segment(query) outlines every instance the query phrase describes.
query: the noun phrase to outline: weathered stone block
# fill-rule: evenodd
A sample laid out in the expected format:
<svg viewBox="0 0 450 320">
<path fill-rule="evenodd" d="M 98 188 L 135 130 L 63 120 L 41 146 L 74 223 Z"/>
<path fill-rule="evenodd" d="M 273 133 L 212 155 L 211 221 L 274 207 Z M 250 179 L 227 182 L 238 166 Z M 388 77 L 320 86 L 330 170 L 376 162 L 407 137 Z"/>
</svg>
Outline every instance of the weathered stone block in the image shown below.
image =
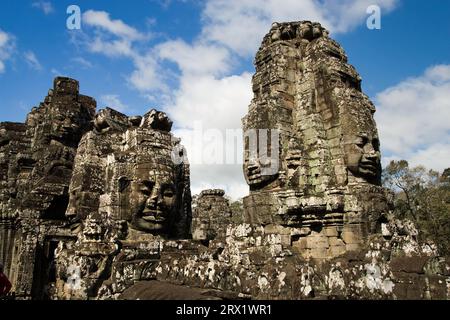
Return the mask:
<svg viewBox="0 0 450 320">
<path fill-rule="evenodd" d="M 327 248 L 320 248 L 316 247 L 308 250 L 308 256 L 313 259 L 328 259 L 329 255 L 329 250 L 328 252 Z"/>
<path fill-rule="evenodd" d="M 344 246 L 344 247 L 346 246 L 345 242 L 341 239 L 336 237 L 329 237 L 328 240 L 331 247 L 336 246 Z"/>
<path fill-rule="evenodd" d="M 307 237 L 307 248 L 311 249 L 318 248 L 329 248 L 329 245 L 328 238 L 324 236 L 318 235 L 312 235 Z"/>
<path fill-rule="evenodd" d="M 300 238 L 299 240 L 292 243 L 292 246 L 302 251 L 308 248 L 308 243 L 307 238 Z"/>
<path fill-rule="evenodd" d="M 330 246 L 329 252 L 330 254 L 330 256 L 335 257 L 345 254 L 347 251 L 347 249 L 345 245 L 338 245 L 334 246 Z"/>
<path fill-rule="evenodd" d="M 337 237 L 338 235 L 338 231 L 336 226 L 331 226 L 333 227 L 324 227 L 322 231 L 323 234 L 328 237 Z"/>
<path fill-rule="evenodd" d="M 430 258 L 428 257 L 421 257 L 415 256 L 413 257 L 396 257 L 392 258 L 390 265 L 393 271 L 398 272 L 415 273 L 419 274 L 424 273 L 424 267 Z"/>
<path fill-rule="evenodd" d="M 362 245 L 361 244 L 353 243 L 349 243 L 351 244 L 346 244 L 346 251 L 358 251 L 362 249 Z"/>
</svg>

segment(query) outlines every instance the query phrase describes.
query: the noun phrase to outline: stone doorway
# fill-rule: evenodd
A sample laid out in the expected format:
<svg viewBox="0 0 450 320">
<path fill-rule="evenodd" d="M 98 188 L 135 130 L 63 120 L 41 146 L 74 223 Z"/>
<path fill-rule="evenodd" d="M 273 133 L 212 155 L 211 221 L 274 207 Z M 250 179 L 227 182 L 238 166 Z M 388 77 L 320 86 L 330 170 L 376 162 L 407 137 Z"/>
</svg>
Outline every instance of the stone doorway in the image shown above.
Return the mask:
<svg viewBox="0 0 450 320">
<path fill-rule="evenodd" d="M 34 273 L 33 288 L 33 300 L 51 300 L 56 286 L 56 270 L 55 251 L 61 242 L 73 242 L 77 240 L 70 237 L 60 237 L 57 236 L 53 237 L 46 237 L 42 244 L 36 249 L 36 261 Z"/>
</svg>

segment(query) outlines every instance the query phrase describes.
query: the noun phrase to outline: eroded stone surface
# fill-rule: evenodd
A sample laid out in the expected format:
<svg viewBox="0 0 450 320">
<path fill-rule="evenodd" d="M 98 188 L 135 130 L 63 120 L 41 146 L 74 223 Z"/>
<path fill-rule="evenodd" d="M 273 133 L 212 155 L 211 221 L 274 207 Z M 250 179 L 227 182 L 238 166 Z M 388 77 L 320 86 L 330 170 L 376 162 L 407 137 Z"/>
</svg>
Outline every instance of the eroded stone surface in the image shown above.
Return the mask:
<svg viewBox="0 0 450 320">
<path fill-rule="evenodd" d="M 357 72 L 348 62 L 344 51 L 338 43 L 328 37 L 328 33 L 318 24 L 306 22 L 274 24 L 270 32 L 264 39 L 255 60 L 256 72 L 253 79 L 254 98 L 243 122 L 245 132 L 257 129 L 268 129 L 279 132 L 279 171 L 270 175 L 262 174 L 264 167 L 271 164 L 261 164 L 260 154 L 251 156 L 252 139 L 246 136 L 246 146 L 244 170 L 251 192 L 244 200 L 245 214 L 248 222 L 281 225 L 288 228 L 293 246 L 297 248 L 305 258 L 325 259 L 338 256 L 344 252 L 358 250 L 369 235 L 377 232 L 388 210 L 387 200 L 380 185 L 381 166 L 378 135 L 373 115 L 375 108 L 366 95 L 361 92 L 361 80 Z M 259 144 L 266 138 L 259 133 Z"/>
<path fill-rule="evenodd" d="M 150 111 L 138 122 L 112 110 L 101 111 L 96 117 L 103 125 L 86 134 L 81 142 L 71 186 L 70 206 L 67 213 L 72 219 L 72 229 L 79 239 L 74 244 L 66 245 L 63 242 L 57 250 L 57 277 L 55 299 L 88 299 L 100 296 L 117 297 L 127 288 L 142 280 L 151 280 L 154 276 L 153 265 L 158 261 L 165 241 L 172 239 L 186 239 L 190 237 L 191 211 L 189 168 L 184 151 L 180 143 L 170 132 L 172 123 L 164 113 L 154 110 Z M 85 198 L 79 198 L 80 185 L 86 194 Z M 73 282 L 70 275 L 76 272 L 77 281 Z M 86 170 L 86 163 L 94 164 L 90 170 Z M 105 124 L 119 123 L 123 125 L 114 126 Z M 90 198 L 98 201 L 89 202 Z"/>
<path fill-rule="evenodd" d="M 215 190 L 203 190 L 194 204 L 192 226 L 192 236 L 194 240 L 210 241 L 216 239 L 223 239 L 225 238 L 227 226 L 233 222 L 233 215 L 228 200 L 224 198 L 225 191 L 217 189 Z"/>
<path fill-rule="evenodd" d="M 40 105 L 32 109 L 24 124 L 1 123 L 0 128 L 2 134 L 0 151 L 1 157 L 1 212 L 2 218 L 0 223 L 2 231 L 1 244 L 1 258 L 5 263 L 7 272 L 15 285 L 15 290 L 18 296 L 44 298 L 45 294 L 43 288 L 50 277 L 54 277 L 54 270 L 49 263 L 53 258 L 53 251 L 57 242 L 61 240 L 70 241 L 72 236 L 69 230 L 65 228 L 65 214 L 69 196 L 68 191 L 73 171 L 73 167 L 79 141 L 84 134 L 91 129 L 96 107 L 95 99 L 79 94 L 79 85 L 76 80 L 59 77 L 54 80 L 54 86 Z"/>
<path fill-rule="evenodd" d="M 262 142 L 270 132 L 255 129 L 268 129 L 279 132 L 279 139 L 270 141 L 279 156 L 271 160 L 252 154 L 250 136 L 246 143 L 244 171 L 251 192 L 244 200 L 244 215 L 233 214 L 223 190 L 204 190 L 191 207 L 189 168 L 181 142 L 171 134 L 172 123 L 165 113 L 153 109 L 143 116 L 127 116 L 108 107 L 95 113 L 95 100 L 79 94 L 78 81 L 58 77 L 45 101 L 28 115 L 26 123 L 0 123 L 0 255 L 19 298 L 28 299 L 194 299 L 450 299 L 450 258 L 439 256 L 434 244 L 417 242 L 417 231 L 412 223 L 393 219 L 390 215 L 390 207 L 380 183 L 380 161 L 378 136 L 373 116 L 374 106 L 361 91 L 361 78 L 349 63 L 344 51 L 320 24 L 307 22 L 275 23 L 257 53 L 253 85 L 254 97 L 243 123 L 246 133 L 253 130 Z M 265 169 L 275 164 L 277 169 L 267 175 Z"/>
</svg>

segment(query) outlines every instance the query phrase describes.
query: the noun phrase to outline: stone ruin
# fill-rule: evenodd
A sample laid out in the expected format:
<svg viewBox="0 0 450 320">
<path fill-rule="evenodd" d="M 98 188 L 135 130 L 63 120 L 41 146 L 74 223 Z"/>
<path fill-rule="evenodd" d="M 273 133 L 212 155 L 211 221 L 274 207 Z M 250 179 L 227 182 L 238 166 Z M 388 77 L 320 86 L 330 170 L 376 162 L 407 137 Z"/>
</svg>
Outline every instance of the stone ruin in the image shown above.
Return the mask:
<svg viewBox="0 0 450 320">
<path fill-rule="evenodd" d="M 224 190 L 217 189 L 215 190 L 203 190 L 193 205 L 192 226 L 193 233 L 192 236 L 193 240 L 198 240 L 208 242 L 217 238 L 224 238 L 226 235 L 227 226 L 233 223 L 233 213 L 230 207 L 228 200 L 224 198 L 225 194 Z"/>
<path fill-rule="evenodd" d="M 244 200 L 244 213 L 233 212 L 223 190 L 205 190 L 192 202 L 187 154 L 180 141 L 171 134 L 172 123 L 164 112 L 152 110 L 143 116 L 130 117 L 109 108 L 96 112 L 96 100 L 79 94 L 78 81 L 56 77 L 54 87 L 38 108 L 33 108 L 25 123 L 0 123 L 0 256 L 19 299 L 273 299 L 450 299 L 450 258 L 440 256 L 432 244 L 417 242 L 417 230 L 409 223 L 392 219 L 390 204 L 381 185 L 380 145 L 374 118 L 375 107 L 361 89 L 361 78 L 348 62 L 345 52 L 319 23 L 303 22 L 274 23 L 256 55 L 253 83 L 254 97 L 244 120 L 244 173 L 251 192 Z"/>
<path fill-rule="evenodd" d="M 77 149 L 81 137 L 91 129 L 91 122 L 95 114 L 96 104 L 94 99 L 79 94 L 79 85 L 77 81 L 65 78 L 56 78 L 52 89 L 42 103 L 29 113 L 25 123 L 1 123 L 0 170 L 2 179 L 0 188 L 1 200 L 0 208 L 1 214 L 0 226 L 1 234 L 1 258 L 5 265 L 7 274 L 15 285 L 17 295 L 41 297 L 40 289 L 48 279 L 54 276 L 51 270 L 44 270 L 42 267 L 52 260 L 56 242 L 74 237 L 66 227 L 65 206 L 68 200 L 68 190 Z"/>
<path fill-rule="evenodd" d="M 381 182 L 380 144 L 373 116 L 376 108 L 361 90 L 361 79 L 353 67 L 349 65 L 344 51 L 339 44 L 327 36 L 327 32 L 317 23 L 300 22 L 273 25 L 256 56 L 256 73 L 253 78 L 254 97 L 243 123 L 245 133 L 258 128 L 278 132 L 279 139 L 270 150 L 277 155 L 274 160 L 278 169 L 272 174 L 261 174 L 271 164 L 269 160 L 262 164 L 259 154 L 250 154 L 250 146 L 258 144 L 255 138 L 247 135 L 244 170 L 251 192 L 244 200 L 246 222 L 277 226 L 285 237 L 286 243 L 291 243 L 306 258 L 325 259 L 338 256 L 346 252 L 359 249 L 369 235 L 380 231 L 388 209 Z M 257 141 L 266 141 L 263 136 Z"/>
</svg>

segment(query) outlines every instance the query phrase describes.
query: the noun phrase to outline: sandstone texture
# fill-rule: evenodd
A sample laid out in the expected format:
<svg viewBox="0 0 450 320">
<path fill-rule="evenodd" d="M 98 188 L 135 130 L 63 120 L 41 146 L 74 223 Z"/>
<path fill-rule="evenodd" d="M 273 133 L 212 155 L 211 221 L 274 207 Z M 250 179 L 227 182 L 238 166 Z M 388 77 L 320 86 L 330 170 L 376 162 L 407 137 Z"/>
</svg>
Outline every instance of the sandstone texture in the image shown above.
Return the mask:
<svg viewBox="0 0 450 320">
<path fill-rule="evenodd" d="M 342 48 L 318 22 L 274 23 L 264 39 L 255 59 L 256 72 L 253 78 L 254 97 L 244 120 L 244 173 L 250 192 L 243 200 L 243 212 L 234 212 L 222 189 L 205 190 L 192 201 L 190 187 L 190 169 L 183 143 L 171 133 L 172 122 L 164 112 L 153 109 L 143 116 L 128 116 L 109 108 L 96 112 L 96 100 L 80 94 L 77 80 L 58 77 L 44 101 L 30 112 L 25 123 L 0 123 L 0 256 L 18 299 L 96 300 L 221 299 L 450 299 L 450 258 L 439 255 L 433 243 L 418 243 L 418 232 L 411 222 L 394 219 L 386 192 L 381 185 L 380 143 L 374 118 L 375 106 L 361 90 L 361 79 Z"/>
</svg>

